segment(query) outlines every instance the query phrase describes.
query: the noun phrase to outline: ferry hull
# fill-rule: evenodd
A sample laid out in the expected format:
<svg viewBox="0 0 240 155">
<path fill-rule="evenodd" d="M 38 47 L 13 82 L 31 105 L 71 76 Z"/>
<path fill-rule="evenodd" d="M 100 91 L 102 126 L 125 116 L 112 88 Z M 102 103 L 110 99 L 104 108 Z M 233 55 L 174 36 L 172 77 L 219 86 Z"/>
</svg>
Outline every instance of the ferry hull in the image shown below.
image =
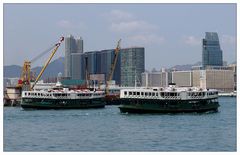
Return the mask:
<svg viewBox="0 0 240 155">
<path fill-rule="evenodd" d="M 192 101 L 186 100 L 173 100 L 175 101 L 167 100 L 157 100 L 151 99 L 153 100 L 145 99 L 121 99 L 121 105 L 119 108 L 122 113 L 182 113 L 197 112 L 218 111 L 219 103 L 216 101 L 214 102 L 210 100 L 190 100 Z"/>
<path fill-rule="evenodd" d="M 26 98 L 22 98 L 21 107 L 24 109 L 80 109 L 99 108 L 103 108 L 105 107 L 105 103 L 103 98 L 89 99 L 48 99 Z"/>
</svg>

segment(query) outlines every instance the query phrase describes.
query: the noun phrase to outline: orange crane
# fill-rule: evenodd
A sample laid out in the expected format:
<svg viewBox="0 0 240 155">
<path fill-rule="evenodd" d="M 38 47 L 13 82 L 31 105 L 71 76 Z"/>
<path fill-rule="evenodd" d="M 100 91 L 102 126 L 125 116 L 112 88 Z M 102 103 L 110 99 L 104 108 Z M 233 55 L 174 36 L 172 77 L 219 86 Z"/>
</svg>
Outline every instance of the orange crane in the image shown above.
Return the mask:
<svg viewBox="0 0 240 155">
<path fill-rule="evenodd" d="M 30 90 L 30 84 L 31 70 L 30 72 L 31 68 L 31 62 L 26 60 L 25 60 L 23 65 L 20 80 L 19 78 L 18 83 L 16 87 L 19 88 L 23 88 L 21 87 L 26 86 L 28 90 L 29 88 Z"/>
<path fill-rule="evenodd" d="M 106 95 L 109 95 L 109 84 L 112 79 L 113 75 L 116 65 L 118 56 L 120 49 L 120 45 L 121 39 L 120 39 L 117 44 L 117 48 L 116 46 L 115 51 L 113 61 L 111 65 L 110 72 L 106 82 Z"/>
<path fill-rule="evenodd" d="M 41 77 L 46 68 L 50 62 L 52 58 L 56 52 L 60 45 L 64 40 L 64 37 L 61 37 L 58 43 L 55 44 L 47 50 L 42 53 L 30 61 L 24 61 L 24 64 L 22 70 L 21 76 L 19 80 L 18 81 L 17 87 L 21 87 L 19 88 L 25 87 L 25 89 L 30 90 L 32 90 L 38 81 Z M 31 87 L 30 82 L 30 80 L 32 75 L 31 74 L 31 63 L 35 61 L 39 58 L 41 57 L 52 49 L 53 48 L 54 48 L 50 56 L 42 69 L 36 79 L 33 85 Z"/>
</svg>

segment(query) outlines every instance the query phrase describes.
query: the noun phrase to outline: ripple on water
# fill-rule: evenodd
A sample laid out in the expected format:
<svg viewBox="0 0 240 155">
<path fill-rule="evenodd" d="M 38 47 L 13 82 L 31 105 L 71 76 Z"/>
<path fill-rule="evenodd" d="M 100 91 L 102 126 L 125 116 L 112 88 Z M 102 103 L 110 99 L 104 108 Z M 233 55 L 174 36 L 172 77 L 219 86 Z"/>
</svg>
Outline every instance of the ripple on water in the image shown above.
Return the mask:
<svg viewBox="0 0 240 155">
<path fill-rule="evenodd" d="M 33 110 L 27 111 L 17 107 L 4 107 L 4 119 L 3 123 L 4 127 L 3 133 L 4 151 L 236 151 L 236 98 L 219 98 L 220 107 L 219 112 L 170 114 L 136 114 L 120 113 L 118 106 L 106 106 L 106 108 L 100 109 L 76 110 Z"/>
</svg>

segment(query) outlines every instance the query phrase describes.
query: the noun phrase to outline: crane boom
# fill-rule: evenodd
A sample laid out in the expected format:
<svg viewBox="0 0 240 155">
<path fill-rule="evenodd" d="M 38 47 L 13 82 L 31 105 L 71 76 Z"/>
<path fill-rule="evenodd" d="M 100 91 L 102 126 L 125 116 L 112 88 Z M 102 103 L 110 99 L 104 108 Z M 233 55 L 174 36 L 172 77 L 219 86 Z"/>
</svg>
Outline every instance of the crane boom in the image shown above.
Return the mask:
<svg viewBox="0 0 240 155">
<path fill-rule="evenodd" d="M 113 75 L 116 65 L 119 52 L 120 48 L 120 45 L 121 39 L 120 39 L 117 44 L 117 46 L 115 50 L 114 55 L 113 61 L 111 65 L 110 71 L 106 84 L 106 93 L 108 96 L 109 92 L 109 83 L 112 79 Z"/>
<path fill-rule="evenodd" d="M 56 52 L 60 45 L 64 40 L 64 37 L 61 37 L 60 41 L 56 44 L 55 43 L 55 48 L 54 49 L 47 61 L 42 69 L 36 79 L 34 83 L 31 88 L 31 90 L 32 90 L 38 81 L 41 77 L 46 68 L 50 62 L 52 58 Z"/>
</svg>

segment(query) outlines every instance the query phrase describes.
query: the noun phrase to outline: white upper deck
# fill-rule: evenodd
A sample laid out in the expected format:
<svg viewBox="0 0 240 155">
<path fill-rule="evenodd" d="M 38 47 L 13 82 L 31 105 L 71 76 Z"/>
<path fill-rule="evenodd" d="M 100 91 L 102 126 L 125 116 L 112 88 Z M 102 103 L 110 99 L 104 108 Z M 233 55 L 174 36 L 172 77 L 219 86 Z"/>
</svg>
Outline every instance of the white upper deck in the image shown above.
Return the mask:
<svg viewBox="0 0 240 155">
<path fill-rule="evenodd" d="M 120 98 L 132 98 L 147 99 L 151 99 L 170 100 L 187 100 L 206 99 L 211 99 L 218 98 L 218 91 L 216 90 L 204 90 L 200 88 L 193 87 L 189 88 L 185 88 L 167 87 L 165 88 L 144 88 L 126 89 L 122 89 L 120 92 Z"/>
<path fill-rule="evenodd" d="M 82 99 L 97 98 L 101 98 L 105 96 L 105 92 L 104 91 L 84 89 L 72 90 L 67 89 L 69 88 L 64 88 L 62 89 L 56 89 L 58 90 L 51 89 L 47 91 L 42 90 L 38 91 L 22 91 L 22 98 L 36 98 L 53 99 Z"/>
</svg>

